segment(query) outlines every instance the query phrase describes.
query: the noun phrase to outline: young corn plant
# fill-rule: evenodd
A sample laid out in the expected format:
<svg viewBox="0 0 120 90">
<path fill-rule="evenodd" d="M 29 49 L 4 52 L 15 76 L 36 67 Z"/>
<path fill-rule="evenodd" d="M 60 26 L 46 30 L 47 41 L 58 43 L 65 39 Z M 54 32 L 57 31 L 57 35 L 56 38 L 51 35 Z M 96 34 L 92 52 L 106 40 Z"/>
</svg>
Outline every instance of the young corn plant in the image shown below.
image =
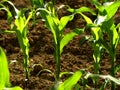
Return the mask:
<svg viewBox="0 0 120 90">
<path fill-rule="evenodd" d="M 65 46 L 72 40 L 74 36 L 82 34 L 84 30 L 84 28 L 82 29 L 77 29 L 79 28 L 72 30 L 74 31 L 65 35 L 64 35 L 63 31 L 64 33 L 64 29 L 69 21 L 70 21 L 74 18 L 74 14 L 66 16 L 64 16 L 59 19 L 57 13 L 60 8 L 64 6 L 62 6 L 58 9 L 55 9 L 54 5 L 56 4 L 52 2 L 44 3 L 43 0 L 33 0 L 35 5 L 38 7 L 37 10 L 39 13 L 40 11 L 40 17 L 41 15 L 42 19 L 44 19 L 46 26 L 52 33 L 53 34 L 54 46 L 54 56 L 56 63 L 57 67 L 56 80 L 55 90 L 57 90 L 60 79 L 60 66 L 61 68 L 60 62 L 61 64 L 60 59 L 60 57 L 63 51 L 64 46 Z"/>
<path fill-rule="evenodd" d="M 96 35 L 95 33 L 93 37 L 85 36 L 81 43 L 85 41 L 84 40 L 90 39 L 88 40 L 90 41 L 94 51 L 93 55 L 94 61 L 94 72 L 95 74 L 99 74 L 100 66 L 101 56 L 103 52 L 103 48 L 99 41 L 98 40 L 98 36 L 101 36 L 101 32 L 99 28 L 95 27 L 97 28 L 94 28 L 94 30 L 95 32 L 96 30 Z M 70 8 L 68 9 L 70 12 L 79 14 L 84 17 L 86 16 L 81 12 L 85 11 L 88 11 L 89 12 L 93 15 L 95 15 L 95 13 L 90 9 L 86 7 L 82 7 L 84 8 L 76 9 L 72 9 Z M 95 86 L 93 87 L 96 88 L 97 88 L 97 84 L 98 80 L 97 82 L 97 77 L 94 77 L 93 81 Z M 91 23 L 89 21 L 91 20 L 87 21 L 87 22 Z M 98 33 L 99 31 L 99 34 L 97 34 Z"/>
<path fill-rule="evenodd" d="M 91 28 L 92 27 L 91 31 L 94 31 L 92 30 L 96 31 L 96 35 L 95 32 L 92 32 L 92 35 L 87 35 L 83 37 L 80 43 L 80 45 L 84 43 L 85 41 L 89 41 L 92 47 L 93 51 L 94 66 L 94 74 L 99 74 L 100 68 L 100 66 L 102 58 L 104 52 L 104 48 L 98 38 L 101 37 L 102 39 L 102 34 L 100 28 L 98 27 L 96 27 L 88 25 L 87 27 L 86 25 L 87 30 L 89 26 Z M 93 78 L 94 88 L 97 88 L 98 84 L 98 77 L 91 77 Z M 83 17 L 89 21 L 85 15 L 81 14 Z M 92 23 L 92 20 L 91 21 Z"/>
<path fill-rule="evenodd" d="M 92 46 L 94 51 L 93 53 L 94 65 L 94 74 L 99 74 L 100 66 L 100 65 L 102 58 L 103 52 L 103 48 L 100 42 L 98 41 L 94 38 L 94 39 L 91 43 Z M 94 86 L 94 88 L 97 88 L 98 86 L 98 78 L 96 77 L 95 76 L 93 80 Z"/>
<path fill-rule="evenodd" d="M 7 34 L 8 33 L 14 32 L 17 36 L 21 50 L 23 54 L 24 58 L 23 66 L 24 66 L 25 71 L 26 75 L 26 79 L 25 80 L 27 81 L 29 77 L 29 71 L 28 67 L 29 63 L 29 41 L 27 37 L 28 31 L 28 25 L 27 27 L 29 20 L 30 20 L 32 16 L 32 11 L 30 14 L 26 19 L 24 12 L 25 14 L 25 9 L 18 10 L 14 5 L 12 2 L 5 0 L 6 1 L 2 1 L 0 5 L 1 5 L 1 9 L 0 7 L 1 10 L 5 10 L 7 13 L 8 22 L 9 22 L 11 30 L 6 30 Z M 3 4 L 6 3 L 7 3 L 12 6 L 15 13 L 15 17 L 13 18 L 13 16 L 11 12 L 8 7 Z M 12 20 L 14 19 L 14 21 Z"/>
<path fill-rule="evenodd" d="M 103 48 L 107 50 L 110 56 L 111 60 L 111 74 L 114 78 L 115 76 L 116 69 L 117 67 L 115 66 L 116 56 L 116 50 L 119 42 L 119 38 L 120 30 L 118 24 L 117 27 L 114 23 L 113 17 L 115 14 L 117 10 L 120 5 L 120 1 L 116 1 L 112 2 L 107 2 L 102 5 L 99 2 L 99 4 L 95 2 L 94 3 L 95 7 L 96 5 L 96 9 L 98 9 L 98 14 L 97 18 L 93 23 L 91 19 L 86 16 L 82 14 L 81 15 L 83 16 L 87 23 L 90 28 L 91 26 L 91 31 L 94 38 L 96 40 L 101 44 Z M 115 90 L 115 84 L 112 80 L 111 83 L 111 90 Z M 109 39 L 109 42 L 104 39 L 104 35 L 105 33 L 108 37 L 106 38 Z M 111 11 L 112 9 L 112 13 Z"/>
<path fill-rule="evenodd" d="M 1 47 L 0 48 L 0 90 L 24 90 L 18 86 L 12 87 L 10 81 L 10 74 L 8 64 L 8 62 L 5 54 Z"/>
</svg>

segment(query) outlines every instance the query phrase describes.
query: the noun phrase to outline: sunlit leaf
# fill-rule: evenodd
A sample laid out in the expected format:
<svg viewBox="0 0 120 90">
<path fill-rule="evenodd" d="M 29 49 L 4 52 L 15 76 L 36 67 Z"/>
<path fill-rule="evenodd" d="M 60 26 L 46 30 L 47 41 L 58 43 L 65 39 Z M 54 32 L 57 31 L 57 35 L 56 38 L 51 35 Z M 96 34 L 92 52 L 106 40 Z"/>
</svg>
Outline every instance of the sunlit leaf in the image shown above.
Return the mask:
<svg viewBox="0 0 120 90">
<path fill-rule="evenodd" d="M 17 86 L 10 88 L 5 88 L 2 90 L 23 90 L 21 87 Z"/>
<path fill-rule="evenodd" d="M 84 31 L 84 29 L 80 29 L 76 28 L 75 30 L 74 28 L 74 31 L 65 35 L 61 41 L 60 44 L 60 53 L 62 53 L 64 46 L 65 46 L 72 40 L 74 36 L 82 34 Z"/>
<path fill-rule="evenodd" d="M 105 6 L 105 9 L 107 11 L 107 16 L 108 16 L 107 20 L 109 20 L 110 18 L 114 16 L 118 9 L 120 5 L 120 1 L 115 1 L 115 2 L 106 2 L 104 5 Z M 111 11 L 113 11 L 111 12 Z M 107 4 L 106 4 L 107 3 Z M 106 5 L 106 6 L 105 5 Z"/>
<path fill-rule="evenodd" d="M 47 28 L 49 28 L 53 34 L 54 39 L 56 44 L 57 44 L 56 34 L 56 30 L 58 30 L 58 28 L 56 24 L 55 24 L 53 19 L 52 19 L 50 15 L 47 15 L 46 18 L 46 22 Z"/>
<path fill-rule="evenodd" d="M 103 23 L 101 27 L 102 30 L 106 32 L 110 40 L 110 43 L 116 48 L 119 40 L 119 36 L 117 31 L 115 27 L 115 25 L 113 19 L 112 19 L 108 20 L 108 21 Z"/>
<path fill-rule="evenodd" d="M 5 87 L 10 87 L 11 86 L 10 81 L 10 77 L 9 72 L 7 59 L 5 54 L 1 47 L 0 48 L 0 88 L 3 88 L 1 90 Z"/>
<path fill-rule="evenodd" d="M 72 20 L 74 16 L 72 15 L 68 15 L 70 16 L 65 16 L 60 19 L 59 28 L 60 31 L 63 30 L 67 23 Z"/>
<path fill-rule="evenodd" d="M 84 12 L 88 12 L 92 14 L 92 15 L 96 15 L 96 14 L 91 8 L 85 7 L 80 7 L 79 9 L 75 9 L 68 7 L 68 11 L 74 14 L 83 13 Z"/>
<path fill-rule="evenodd" d="M 23 18 L 21 17 L 20 17 L 15 20 L 16 27 L 17 25 L 17 30 L 21 31 L 19 32 L 22 33 L 24 28 L 25 22 Z"/>
<path fill-rule="evenodd" d="M 58 90 L 72 90 L 72 88 L 73 88 L 76 83 L 77 85 L 77 83 L 81 77 L 82 76 L 82 72 L 80 71 L 76 71 L 72 76 L 59 85 Z"/>
<path fill-rule="evenodd" d="M 101 31 L 99 27 L 94 27 L 92 28 L 91 29 L 92 33 L 95 40 L 99 40 L 99 38 L 102 38 Z"/>
<path fill-rule="evenodd" d="M 80 13 L 87 23 L 88 24 L 93 24 L 92 20 L 88 17 L 82 13 Z"/>
<path fill-rule="evenodd" d="M 11 24 L 13 16 L 12 15 L 9 9 L 10 8 L 5 7 L 4 5 L 0 4 L 0 6 L 3 8 L 0 8 L 0 10 L 5 10 L 7 13 L 7 19 L 9 23 L 10 24 Z"/>
</svg>

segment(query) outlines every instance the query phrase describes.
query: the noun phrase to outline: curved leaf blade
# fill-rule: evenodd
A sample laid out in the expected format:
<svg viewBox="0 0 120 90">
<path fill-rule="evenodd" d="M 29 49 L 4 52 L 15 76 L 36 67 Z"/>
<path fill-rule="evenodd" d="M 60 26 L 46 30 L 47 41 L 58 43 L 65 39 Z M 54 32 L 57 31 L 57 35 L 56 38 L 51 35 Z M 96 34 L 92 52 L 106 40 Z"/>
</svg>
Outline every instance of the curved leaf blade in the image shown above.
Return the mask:
<svg viewBox="0 0 120 90">
<path fill-rule="evenodd" d="M 108 6 L 105 2 L 105 5 L 107 5 L 106 8 L 105 9 L 107 12 L 108 17 L 107 20 L 108 20 L 112 17 L 114 16 L 118 9 L 120 5 L 120 1 L 117 1 L 113 2 L 109 2 L 110 4 Z M 112 12 L 111 13 L 111 11 L 112 11 Z M 108 2 L 107 2 L 107 3 L 108 3 Z"/>
<path fill-rule="evenodd" d="M 96 13 L 91 9 L 87 7 L 82 7 L 78 9 L 74 9 L 69 7 L 68 10 L 70 12 L 74 14 L 78 14 L 84 12 L 88 12 L 92 14 L 92 15 L 96 15 Z"/>
<path fill-rule="evenodd" d="M 82 75 L 82 72 L 80 71 L 76 71 L 72 76 L 59 85 L 58 90 L 72 90 L 73 86 L 78 82 Z"/>
<path fill-rule="evenodd" d="M 4 89 L 2 88 L 6 87 L 10 87 L 11 86 L 10 81 L 10 77 L 9 72 L 7 59 L 5 54 L 1 47 L 0 48 L 0 88 Z"/>
<path fill-rule="evenodd" d="M 63 30 L 68 22 L 72 20 L 74 16 L 75 15 L 68 15 L 70 16 L 65 16 L 60 19 L 59 26 L 59 31 Z"/>
<path fill-rule="evenodd" d="M 64 36 L 65 37 L 61 40 L 60 45 L 60 53 L 62 53 L 64 46 L 65 46 L 72 40 L 74 36 L 82 34 L 84 31 L 84 29 L 80 29 L 76 28 L 75 30 L 74 28 L 74 31 Z"/>
</svg>

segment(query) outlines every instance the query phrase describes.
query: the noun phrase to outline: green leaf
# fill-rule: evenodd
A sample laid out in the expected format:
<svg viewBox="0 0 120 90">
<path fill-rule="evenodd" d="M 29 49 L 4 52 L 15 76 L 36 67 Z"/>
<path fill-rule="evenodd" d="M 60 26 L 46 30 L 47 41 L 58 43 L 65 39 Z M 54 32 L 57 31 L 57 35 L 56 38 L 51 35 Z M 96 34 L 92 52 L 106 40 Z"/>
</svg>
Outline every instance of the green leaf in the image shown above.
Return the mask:
<svg viewBox="0 0 120 90">
<path fill-rule="evenodd" d="M 81 77 L 82 76 L 82 72 L 80 71 L 76 71 L 73 75 L 62 83 L 58 86 L 58 90 L 72 90 L 73 87 L 76 83 L 77 85 L 77 83 Z"/>
<path fill-rule="evenodd" d="M 96 40 L 100 40 L 98 39 L 103 37 L 100 37 L 101 35 L 100 36 L 101 32 L 99 27 L 94 27 L 92 28 L 91 28 L 93 36 L 95 39 Z"/>
<path fill-rule="evenodd" d="M 94 50 L 93 56 L 94 60 L 95 63 L 99 63 L 101 59 L 101 55 L 100 57 L 101 54 L 102 46 L 98 45 L 100 44 L 94 44 L 93 42 L 92 46 Z M 96 69 L 96 68 L 95 67 L 95 69 Z"/>
<path fill-rule="evenodd" d="M 107 21 L 102 24 L 101 29 L 106 32 L 109 38 L 111 45 L 112 45 L 116 48 L 118 44 L 119 38 L 118 32 L 117 31 L 115 27 L 115 25 L 113 19 L 111 19 Z"/>
<path fill-rule="evenodd" d="M 56 34 L 58 33 L 56 33 L 58 30 L 58 28 L 53 19 L 50 15 L 46 15 L 46 24 L 48 29 L 50 29 L 53 34 L 54 39 L 56 44 L 57 44 Z"/>
<path fill-rule="evenodd" d="M 2 90 L 23 90 L 21 87 L 17 86 L 10 88 L 5 88 Z"/>
<path fill-rule="evenodd" d="M 74 36 L 82 34 L 84 31 L 84 29 L 80 29 L 76 28 L 75 30 L 74 28 L 74 31 L 64 36 L 60 43 L 60 53 L 62 53 L 64 46 L 65 46 L 72 40 Z"/>
<path fill-rule="evenodd" d="M 92 14 L 92 15 L 96 15 L 96 13 L 90 8 L 86 7 L 82 7 L 80 8 L 75 10 L 76 13 L 88 12 Z"/>
<path fill-rule="evenodd" d="M 92 20 L 88 17 L 82 13 L 80 13 L 87 23 L 88 24 L 93 24 Z"/>
<path fill-rule="evenodd" d="M 115 68 L 115 73 L 118 73 L 120 70 L 120 65 L 117 65 Z"/>
<path fill-rule="evenodd" d="M 10 87 L 11 85 L 10 81 L 10 77 L 9 72 L 7 59 L 5 54 L 1 47 L 0 48 L 0 88 L 1 90 L 5 87 Z"/>
<path fill-rule="evenodd" d="M 7 13 L 7 19 L 9 23 L 10 24 L 11 24 L 13 16 L 12 18 L 12 16 L 11 11 L 10 13 L 9 8 L 5 7 L 4 5 L 0 4 L 0 6 L 3 8 L 0 8 L 0 10 L 5 10 Z"/>
<path fill-rule="evenodd" d="M 9 30 L 0 30 L 0 34 L 11 34 L 15 33 L 15 31 Z"/>
<path fill-rule="evenodd" d="M 70 12 L 74 14 L 78 14 L 84 12 L 88 12 L 92 14 L 92 15 L 96 15 L 96 13 L 91 9 L 87 7 L 82 7 L 78 9 L 73 9 L 69 7 L 68 10 Z"/>
<path fill-rule="evenodd" d="M 4 2 L 6 2 L 13 7 L 14 10 L 16 15 L 17 15 L 19 11 L 11 1 L 7 0 Z"/>
<path fill-rule="evenodd" d="M 114 16 L 118 9 L 120 5 L 120 1 L 116 1 L 112 2 L 108 2 L 104 3 L 104 6 L 108 16 L 107 20 L 108 20 L 112 17 Z M 111 13 L 111 11 L 112 11 L 112 12 Z"/>
<path fill-rule="evenodd" d="M 18 86 L 14 86 L 16 87 L 11 88 L 11 90 L 24 90 L 20 87 Z"/>
<path fill-rule="evenodd" d="M 10 25 L 12 22 L 13 17 L 10 11 L 9 10 L 8 8 L 7 11 L 7 19 Z"/>
<path fill-rule="evenodd" d="M 52 34 L 53 32 L 53 37 L 54 37 L 56 44 L 57 42 L 56 38 L 56 34 L 55 30 L 59 29 L 57 27 L 58 25 L 56 24 L 60 24 L 57 22 L 59 22 L 57 18 L 56 20 L 56 17 L 52 16 L 51 13 L 51 12 L 44 8 L 39 8 L 40 12 L 40 13 L 42 17 L 45 21 L 45 23 L 48 29 L 51 30 Z"/>
<path fill-rule="evenodd" d="M 25 25 L 25 21 L 22 17 L 18 17 L 15 21 L 16 27 L 17 25 L 17 30 L 21 31 L 19 32 L 22 33 L 25 26 L 23 25 Z"/>
<path fill-rule="evenodd" d="M 65 16 L 60 19 L 59 28 L 60 31 L 63 30 L 67 23 L 72 20 L 74 16 L 72 15 L 68 15 L 70 16 Z"/>
</svg>

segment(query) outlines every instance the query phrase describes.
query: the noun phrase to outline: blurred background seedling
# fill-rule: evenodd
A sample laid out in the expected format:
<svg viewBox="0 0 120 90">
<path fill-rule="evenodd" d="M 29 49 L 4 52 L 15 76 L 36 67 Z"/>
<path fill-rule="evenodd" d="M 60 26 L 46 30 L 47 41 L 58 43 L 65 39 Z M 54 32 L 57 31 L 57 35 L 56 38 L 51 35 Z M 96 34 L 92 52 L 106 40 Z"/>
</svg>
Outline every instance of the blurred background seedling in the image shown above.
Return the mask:
<svg viewBox="0 0 120 90">
<path fill-rule="evenodd" d="M 18 86 L 12 87 L 11 83 L 10 82 L 10 74 L 9 70 L 8 63 L 5 52 L 4 52 L 2 48 L 0 46 L 0 90 L 24 90 L 22 88 Z"/>
<path fill-rule="evenodd" d="M 5 0 L 6 1 L 1 1 L 1 5 L 0 3 L 1 8 L 0 8 L 1 10 L 5 10 L 7 13 L 7 19 L 9 23 L 10 27 L 10 30 L 6 30 L 3 32 L 1 33 L 15 33 L 18 39 L 18 40 L 20 47 L 22 53 L 24 57 L 23 66 L 25 70 L 26 76 L 25 82 L 26 81 L 27 83 L 29 76 L 29 67 L 28 69 L 29 65 L 29 41 L 27 35 L 29 31 L 28 30 L 28 23 L 32 16 L 32 11 L 26 19 L 25 14 L 26 9 L 24 9 L 18 10 L 14 5 L 12 2 Z M 13 9 L 15 13 L 13 14 L 9 9 L 9 7 L 4 5 L 4 3 L 6 3 L 11 6 L 12 6 Z"/>
<path fill-rule="evenodd" d="M 94 44 L 94 48 L 93 48 L 95 52 L 93 55 L 95 62 L 97 61 L 96 60 L 100 61 L 100 56 L 99 52 L 100 54 L 99 48 L 101 48 L 102 50 L 102 48 L 107 50 L 110 56 L 111 60 L 111 74 L 114 78 L 115 76 L 115 69 L 116 65 L 115 67 L 116 55 L 116 49 L 118 45 L 119 41 L 119 29 L 117 30 L 115 25 L 114 22 L 113 16 L 114 16 L 117 10 L 120 5 L 120 2 L 119 1 L 111 2 L 107 2 L 102 5 L 101 3 L 101 5 L 97 3 L 96 2 L 95 0 L 94 4 L 96 7 L 97 10 L 98 8 L 98 13 L 97 18 L 94 22 L 94 24 L 90 18 L 82 14 L 82 15 L 86 21 L 88 25 L 86 26 L 90 26 L 92 35 L 94 39 L 94 42 L 98 42 L 96 44 L 92 43 L 93 46 Z M 115 88 L 115 84 L 112 80 L 111 84 L 112 86 L 111 85 L 111 90 L 115 90 L 116 86 Z M 98 61 L 98 65 L 97 62 L 94 67 L 97 71 L 94 73 L 97 74 L 97 73 L 99 69 L 97 70 L 97 67 L 95 66 L 100 66 Z M 104 38 L 104 34 L 106 34 L 108 36 L 109 42 L 107 42 Z M 111 11 L 111 10 L 113 10 L 112 14 Z M 97 48 L 98 46 L 98 50 Z"/>
</svg>

